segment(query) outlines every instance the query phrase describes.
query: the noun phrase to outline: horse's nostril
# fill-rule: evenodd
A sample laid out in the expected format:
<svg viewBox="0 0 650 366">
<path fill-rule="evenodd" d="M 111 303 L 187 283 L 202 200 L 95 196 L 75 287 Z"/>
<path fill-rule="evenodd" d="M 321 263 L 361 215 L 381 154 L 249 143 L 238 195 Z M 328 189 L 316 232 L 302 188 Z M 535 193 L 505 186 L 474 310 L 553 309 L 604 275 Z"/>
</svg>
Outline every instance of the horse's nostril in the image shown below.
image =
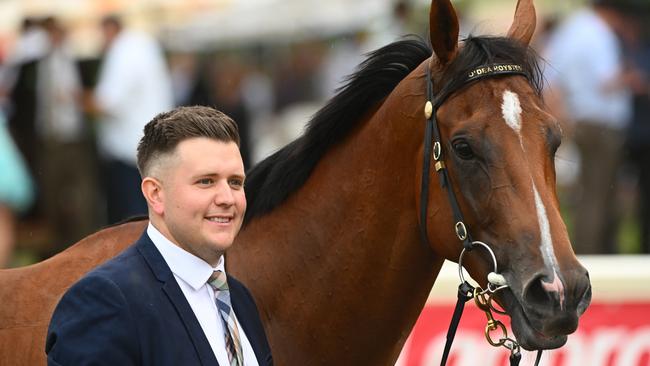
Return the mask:
<svg viewBox="0 0 650 366">
<path fill-rule="evenodd" d="M 529 283 L 524 293 L 524 299 L 528 305 L 546 305 L 553 300 L 550 293 L 545 290 L 542 283 L 544 276 L 537 276 L 531 281 Z"/>
<path fill-rule="evenodd" d="M 544 316 L 553 314 L 558 310 L 562 311 L 565 306 L 565 291 L 562 283 L 557 275 L 552 279 L 548 276 L 541 274 L 536 276 L 530 281 L 525 289 L 523 299 L 528 306 L 528 310 L 534 312 L 539 316 Z"/>
</svg>

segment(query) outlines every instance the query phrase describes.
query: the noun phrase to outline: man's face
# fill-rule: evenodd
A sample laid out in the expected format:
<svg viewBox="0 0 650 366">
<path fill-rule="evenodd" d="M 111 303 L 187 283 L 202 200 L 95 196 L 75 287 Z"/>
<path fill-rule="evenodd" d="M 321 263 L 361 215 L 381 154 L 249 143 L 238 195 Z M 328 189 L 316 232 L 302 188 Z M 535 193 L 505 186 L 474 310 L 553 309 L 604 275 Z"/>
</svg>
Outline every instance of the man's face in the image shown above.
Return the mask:
<svg viewBox="0 0 650 366">
<path fill-rule="evenodd" d="M 199 257 L 214 266 L 225 250 L 231 246 L 241 226 L 246 208 L 246 200 L 243 186 L 245 175 L 242 159 L 237 145 L 233 142 L 226 143 L 207 138 L 193 138 L 180 142 L 175 150 L 174 157 L 165 163 L 160 175 L 162 200 L 161 213 L 164 228 L 157 228 L 178 246 Z"/>
</svg>

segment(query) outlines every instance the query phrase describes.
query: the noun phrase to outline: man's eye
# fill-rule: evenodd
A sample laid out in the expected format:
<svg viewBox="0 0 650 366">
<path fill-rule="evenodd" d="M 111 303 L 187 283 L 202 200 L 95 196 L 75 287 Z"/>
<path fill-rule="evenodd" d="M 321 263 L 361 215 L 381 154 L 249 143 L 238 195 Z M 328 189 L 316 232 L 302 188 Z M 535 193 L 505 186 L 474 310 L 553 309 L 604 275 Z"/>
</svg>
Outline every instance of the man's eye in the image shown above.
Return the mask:
<svg viewBox="0 0 650 366">
<path fill-rule="evenodd" d="M 210 178 L 204 178 L 197 181 L 197 183 L 201 185 L 211 185 L 213 182 L 214 181 Z"/>
<path fill-rule="evenodd" d="M 229 184 L 233 187 L 237 188 L 241 188 L 245 185 L 244 184 L 243 180 L 237 179 L 231 179 L 229 182 Z"/>
</svg>

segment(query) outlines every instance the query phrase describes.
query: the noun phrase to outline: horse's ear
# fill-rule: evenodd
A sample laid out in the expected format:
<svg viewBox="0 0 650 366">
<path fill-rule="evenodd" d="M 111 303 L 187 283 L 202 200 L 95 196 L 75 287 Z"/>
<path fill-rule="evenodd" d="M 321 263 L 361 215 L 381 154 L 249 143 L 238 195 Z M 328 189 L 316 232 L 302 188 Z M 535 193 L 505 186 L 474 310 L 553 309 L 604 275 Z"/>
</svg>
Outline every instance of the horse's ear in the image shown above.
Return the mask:
<svg viewBox="0 0 650 366">
<path fill-rule="evenodd" d="M 536 25 L 536 11 L 532 0 L 518 0 L 518 1 L 513 22 L 508 33 L 508 37 L 519 41 L 524 44 L 528 45 L 534 33 Z"/>
<path fill-rule="evenodd" d="M 458 49 L 458 45 L 459 25 L 457 16 L 450 0 L 432 0 L 430 11 L 430 39 L 433 50 L 438 59 L 439 63 L 444 66 L 451 62 L 456 56 Z"/>
</svg>

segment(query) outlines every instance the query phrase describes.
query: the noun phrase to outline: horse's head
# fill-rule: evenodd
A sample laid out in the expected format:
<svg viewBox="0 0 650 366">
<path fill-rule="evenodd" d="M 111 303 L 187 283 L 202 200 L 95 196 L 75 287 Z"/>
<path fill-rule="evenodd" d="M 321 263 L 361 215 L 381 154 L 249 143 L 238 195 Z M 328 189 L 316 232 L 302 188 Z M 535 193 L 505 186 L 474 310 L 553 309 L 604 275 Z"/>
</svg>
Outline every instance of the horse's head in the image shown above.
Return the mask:
<svg viewBox="0 0 650 366">
<path fill-rule="evenodd" d="M 566 341 L 568 335 L 576 330 L 579 318 L 590 302 L 591 292 L 588 274 L 575 257 L 566 228 L 561 216 L 555 186 L 554 154 L 561 141 L 560 125 L 546 110 L 541 97 L 541 77 L 535 56 L 527 47 L 535 27 L 535 11 L 531 0 L 519 0 L 514 21 L 506 38 L 471 38 L 458 45 L 458 21 L 450 0 L 433 0 L 430 15 L 431 42 L 435 55 L 429 64 L 435 98 L 452 90 L 435 111 L 440 132 L 443 155 L 449 179 L 470 234 L 475 240 L 487 243 L 494 251 L 500 273 L 507 279 L 508 289 L 497 291 L 496 299 L 511 317 L 513 330 L 521 346 L 527 349 L 544 349 L 561 347 Z M 441 224 L 453 226 L 450 206 L 446 204 L 447 194 L 444 189 L 433 190 L 428 205 L 427 231 L 431 234 Z M 465 256 L 463 263 L 472 276 L 485 286 L 488 273 L 494 269 L 488 252 L 477 248 Z M 494 65 L 519 65 L 527 75 L 507 73 L 465 83 L 468 74 L 483 67 Z M 462 246 L 456 239 L 436 249 L 440 255 L 457 262 Z M 441 237 L 428 236 L 429 242 L 440 241 Z M 433 171 L 431 185 L 438 183 Z"/>
</svg>

